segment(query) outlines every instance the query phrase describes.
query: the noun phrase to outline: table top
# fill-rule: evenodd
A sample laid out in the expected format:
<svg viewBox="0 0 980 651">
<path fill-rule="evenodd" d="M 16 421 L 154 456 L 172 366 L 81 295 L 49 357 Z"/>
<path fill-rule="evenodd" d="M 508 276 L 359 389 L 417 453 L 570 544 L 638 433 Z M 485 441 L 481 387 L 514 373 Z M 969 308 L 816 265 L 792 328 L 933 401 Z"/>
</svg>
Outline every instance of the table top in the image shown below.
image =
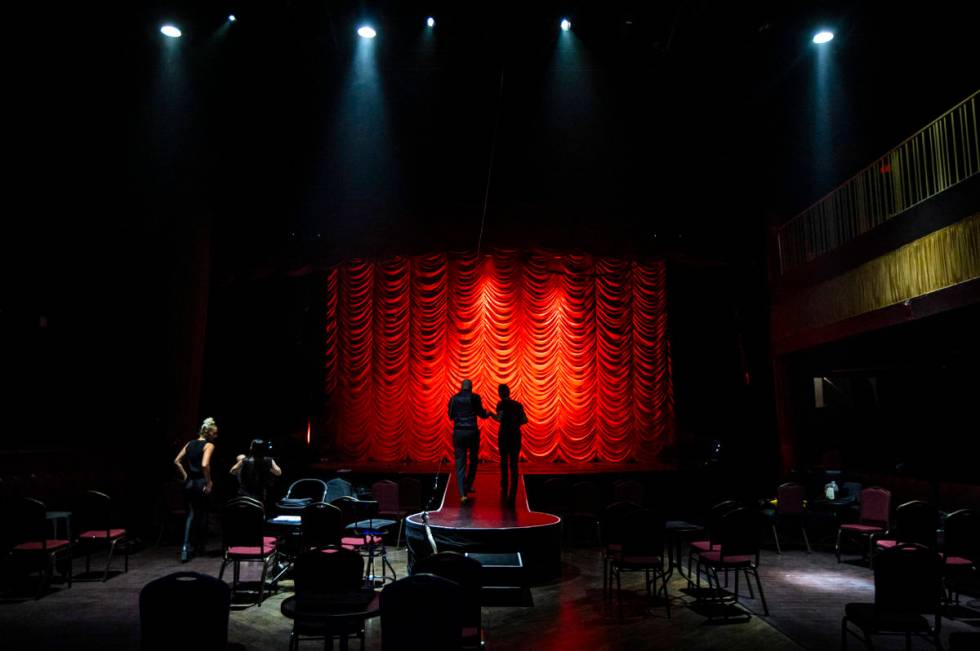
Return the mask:
<svg viewBox="0 0 980 651">
<path fill-rule="evenodd" d="M 348 618 L 370 618 L 380 614 L 380 592 L 370 589 L 365 589 L 354 592 L 323 595 L 318 595 L 314 597 L 290 597 L 283 601 L 281 607 L 282 614 L 291 619 L 321 619 L 326 620 Z"/>
</svg>

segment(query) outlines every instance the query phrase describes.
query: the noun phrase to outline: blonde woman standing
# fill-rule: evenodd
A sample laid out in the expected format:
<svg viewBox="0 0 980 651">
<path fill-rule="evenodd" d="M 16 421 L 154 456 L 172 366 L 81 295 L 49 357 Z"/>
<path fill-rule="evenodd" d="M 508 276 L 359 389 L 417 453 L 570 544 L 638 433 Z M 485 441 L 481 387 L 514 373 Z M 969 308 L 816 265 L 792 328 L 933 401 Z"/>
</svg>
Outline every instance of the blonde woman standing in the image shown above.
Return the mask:
<svg viewBox="0 0 980 651">
<path fill-rule="evenodd" d="M 187 443 L 176 457 L 174 462 L 184 482 L 184 490 L 187 503 L 187 514 L 184 539 L 180 554 L 181 563 L 189 559 L 192 540 L 196 551 L 199 555 L 204 552 L 207 530 L 207 496 L 212 492 L 211 460 L 215 447 L 214 442 L 218 434 L 218 428 L 213 418 L 205 418 L 199 430 L 198 438 Z"/>
</svg>

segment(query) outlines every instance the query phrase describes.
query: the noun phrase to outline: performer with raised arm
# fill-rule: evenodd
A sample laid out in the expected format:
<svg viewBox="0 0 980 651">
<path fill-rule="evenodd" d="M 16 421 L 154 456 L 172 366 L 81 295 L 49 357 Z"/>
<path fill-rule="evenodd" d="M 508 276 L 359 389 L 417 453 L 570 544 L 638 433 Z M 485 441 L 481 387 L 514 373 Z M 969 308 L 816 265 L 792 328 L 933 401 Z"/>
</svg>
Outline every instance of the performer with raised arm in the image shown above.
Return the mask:
<svg viewBox="0 0 980 651">
<path fill-rule="evenodd" d="M 463 379 L 460 392 L 450 399 L 448 406 L 448 416 L 454 422 L 453 439 L 455 454 L 457 483 L 462 504 L 466 504 L 469 499 L 468 494 L 471 493 L 476 474 L 479 455 L 479 431 L 477 423 L 477 417 L 487 418 L 491 416 L 483 406 L 480 395 L 473 392 L 471 379 Z M 469 465 L 467 468 L 467 455 L 469 455 Z"/>
</svg>

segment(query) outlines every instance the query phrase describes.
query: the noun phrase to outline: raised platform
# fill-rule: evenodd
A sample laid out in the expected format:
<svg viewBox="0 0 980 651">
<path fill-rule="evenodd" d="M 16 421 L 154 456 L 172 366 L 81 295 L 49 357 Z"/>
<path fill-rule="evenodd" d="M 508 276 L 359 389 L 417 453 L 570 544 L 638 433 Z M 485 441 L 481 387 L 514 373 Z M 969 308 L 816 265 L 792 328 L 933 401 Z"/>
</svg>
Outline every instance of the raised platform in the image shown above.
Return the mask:
<svg viewBox="0 0 980 651">
<path fill-rule="evenodd" d="M 598 462 L 572 463 L 522 462 L 520 468 L 520 475 L 573 475 L 635 473 L 654 472 L 676 470 L 667 464 Z M 327 473 L 349 473 L 385 475 L 394 474 L 432 474 L 439 472 L 452 472 L 452 460 L 446 459 L 442 463 L 436 462 L 406 461 L 408 462 L 332 461 L 325 460 L 312 465 L 312 469 Z M 480 475 L 487 472 L 496 473 L 499 466 L 497 461 L 482 460 L 480 464 Z"/>
<path fill-rule="evenodd" d="M 454 472 L 438 500 L 438 508 L 428 512 L 429 527 L 438 550 L 445 551 L 492 553 L 521 553 L 529 580 L 540 580 L 560 574 L 561 518 L 555 515 L 530 511 L 522 476 L 515 502 L 511 505 L 500 499 L 500 473 L 481 467 L 474 486 L 475 492 L 467 504 L 461 505 Z M 429 555 L 432 551 L 426 535 L 422 514 L 417 512 L 406 519 L 406 537 L 410 553 L 410 564 L 417 558 Z"/>
</svg>

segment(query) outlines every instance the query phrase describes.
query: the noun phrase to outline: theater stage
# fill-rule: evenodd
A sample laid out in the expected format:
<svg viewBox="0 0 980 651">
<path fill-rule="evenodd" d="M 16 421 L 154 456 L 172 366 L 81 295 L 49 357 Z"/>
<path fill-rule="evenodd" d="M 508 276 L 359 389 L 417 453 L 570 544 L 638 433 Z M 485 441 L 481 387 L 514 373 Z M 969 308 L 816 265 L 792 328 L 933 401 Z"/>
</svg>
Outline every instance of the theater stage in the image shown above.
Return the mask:
<svg viewBox="0 0 980 651">
<path fill-rule="evenodd" d="M 454 472 L 449 474 L 449 480 L 433 502 L 435 506 L 428 513 L 429 527 L 438 551 L 448 551 L 491 553 L 521 553 L 527 581 L 538 581 L 560 574 L 561 532 L 561 518 L 552 514 L 533 512 L 529 508 L 522 475 L 515 502 L 509 504 L 501 499 L 499 471 L 482 468 L 477 475 L 470 501 L 462 506 Z M 433 553 L 426 534 L 422 512 L 408 516 L 406 523 L 406 538 L 409 550 L 409 563 Z"/>
</svg>

